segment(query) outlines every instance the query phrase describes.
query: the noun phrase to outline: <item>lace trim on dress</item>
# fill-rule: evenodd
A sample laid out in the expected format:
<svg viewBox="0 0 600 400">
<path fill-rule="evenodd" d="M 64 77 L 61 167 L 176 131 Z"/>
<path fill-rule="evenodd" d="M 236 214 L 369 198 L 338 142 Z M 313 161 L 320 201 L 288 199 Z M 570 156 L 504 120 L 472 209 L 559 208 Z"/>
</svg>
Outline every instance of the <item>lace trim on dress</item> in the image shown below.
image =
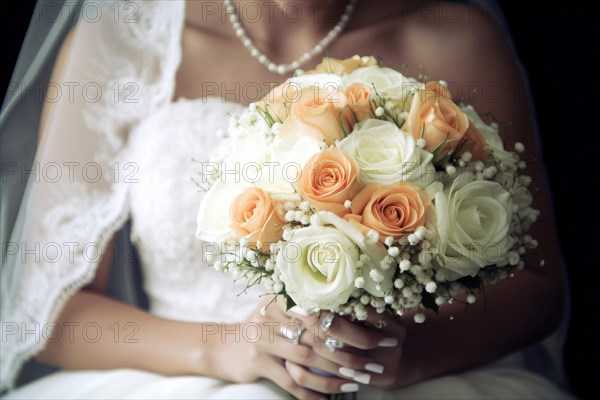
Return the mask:
<svg viewBox="0 0 600 400">
<path fill-rule="evenodd" d="M 2 272 L 13 282 L 9 293 L 2 296 L 2 339 L 0 391 L 11 388 L 24 362 L 43 349 L 48 340 L 56 340 L 61 328 L 54 322 L 69 298 L 92 279 L 100 259 L 97 252 L 106 248 L 108 241 L 127 219 L 129 212 L 127 182 L 104 179 L 99 182 L 79 181 L 53 184 L 34 182 L 30 180 L 19 214 L 21 234 L 11 238 L 11 242 L 32 246 L 47 247 L 49 252 L 39 259 L 24 254 L 13 257 L 13 274 Z M 184 15 L 184 2 L 119 2 L 121 10 L 134 8 L 132 23 L 111 20 L 116 2 L 93 2 L 95 7 L 101 7 L 104 18 L 97 23 L 77 24 L 74 41 L 85 54 L 95 55 L 94 60 L 70 60 L 71 72 L 80 82 L 86 80 L 99 86 L 103 94 L 100 100 L 83 102 L 81 111 L 71 104 L 66 107 L 74 118 L 83 119 L 85 126 L 60 119 L 58 128 L 45 135 L 45 152 L 38 151 L 36 162 L 51 162 L 75 159 L 84 162 L 96 162 L 105 173 L 127 160 L 128 133 L 140 120 L 171 100 L 175 84 L 174 76 L 181 57 L 180 40 Z M 53 262 L 52 246 L 63 253 Z M 77 51 L 72 51 L 70 58 L 77 57 Z M 78 67 L 87 71 L 75 71 Z"/>
</svg>

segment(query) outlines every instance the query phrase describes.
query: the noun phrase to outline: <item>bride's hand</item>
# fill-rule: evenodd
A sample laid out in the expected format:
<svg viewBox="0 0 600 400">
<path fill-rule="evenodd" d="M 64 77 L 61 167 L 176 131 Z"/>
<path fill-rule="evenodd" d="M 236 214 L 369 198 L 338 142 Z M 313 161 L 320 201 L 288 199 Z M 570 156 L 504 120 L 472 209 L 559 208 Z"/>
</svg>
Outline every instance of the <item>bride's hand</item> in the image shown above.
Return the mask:
<svg viewBox="0 0 600 400">
<path fill-rule="evenodd" d="M 212 334 L 212 342 L 207 346 L 212 348 L 211 355 L 204 361 L 214 365 L 213 375 L 225 380 L 236 382 L 251 382 L 261 378 L 269 379 L 299 399 L 324 399 L 323 393 L 336 393 L 358 391 L 358 385 L 352 379 L 346 378 L 339 372 L 341 367 L 361 364 L 371 359 L 360 355 L 345 357 L 339 360 L 331 356 L 320 336 L 319 327 L 315 324 L 311 326 L 304 322 L 308 319 L 286 311 L 281 299 L 267 307 L 265 315 L 260 312 L 272 299 L 267 297 L 243 323 L 225 324 L 218 326 L 220 332 Z M 333 376 L 323 376 L 308 372 L 308 368 L 328 372 Z M 301 326 L 302 332 L 297 343 L 293 340 Z"/>
<path fill-rule="evenodd" d="M 296 397 L 302 399 L 321 399 L 324 393 L 336 393 L 358 391 L 358 383 L 386 386 L 394 383 L 397 374 L 404 331 L 399 323 L 390 318 L 385 329 L 379 329 L 352 322 L 338 315 L 333 318 L 328 329 L 324 329 L 330 313 L 323 312 L 318 315 L 307 315 L 285 310 L 281 300 L 269 306 L 263 316 L 260 310 L 271 301 L 266 298 L 244 322 L 222 326 L 219 338 L 225 339 L 215 344 L 213 353 L 219 360 L 212 360 L 220 371 L 213 371 L 220 378 L 236 382 L 250 382 L 260 378 L 271 380 Z M 375 325 L 382 317 L 371 311 L 367 323 Z M 294 340 L 300 327 L 303 327 L 297 344 Z M 330 375 L 324 377 L 323 371 Z"/>
<path fill-rule="evenodd" d="M 311 327 L 310 331 L 311 335 L 303 334 L 301 342 L 312 340 L 311 347 L 317 355 L 332 362 L 339 367 L 337 371 L 326 370 L 340 376 L 346 377 L 360 383 L 384 387 L 395 386 L 399 379 L 402 350 L 405 334 L 405 329 L 398 319 L 388 314 L 378 314 L 370 307 L 367 320 L 363 322 L 357 321 L 353 322 L 343 317 L 327 312 L 322 312 L 318 315 L 310 315 L 294 314 L 291 309 L 288 313 L 296 316 L 304 326 Z M 295 382 L 302 385 L 315 379 L 314 374 L 299 365 L 288 363 L 288 369 Z"/>
</svg>

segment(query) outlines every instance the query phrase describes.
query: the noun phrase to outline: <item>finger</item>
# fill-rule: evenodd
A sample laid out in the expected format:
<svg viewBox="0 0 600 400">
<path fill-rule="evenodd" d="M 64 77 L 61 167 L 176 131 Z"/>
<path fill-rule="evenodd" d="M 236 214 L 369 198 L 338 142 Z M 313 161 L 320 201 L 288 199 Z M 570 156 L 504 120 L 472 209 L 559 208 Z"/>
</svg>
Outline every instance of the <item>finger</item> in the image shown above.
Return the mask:
<svg viewBox="0 0 600 400">
<path fill-rule="evenodd" d="M 364 322 L 370 326 L 386 331 L 388 330 L 397 331 L 404 330 L 404 326 L 400 318 L 394 315 L 387 312 L 382 313 L 378 313 L 375 309 L 371 307 L 367 307 L 367 318 Z"/>
<path fill-rule="evenodd" d="M 323 325 L 328 315 L 327 313 L 322 313 L 316 328 L 319 335 L 324 342 L 329 337 L 337 339 L 346 345 L 365 350 L 374 349 L 381 347 L 396 347 L 399 343 L 397 338 L 390 336 L 388 332 L 373 328 L 362 326 L 338 315 L 333 318 L 327 331 L 323 331 Z"/>
<path fill-rule="evenodd" d="M 286 361 L 285 365 L 292 379 L 299 385 L 306 388 L 323 393 L 338 393 L 355 392 L 359 390 L 359 384 L 348 380 L 331 377 L 322 376 L 309 371 L 301 366 L 290 361 Z"/>
<path fill-rule="evenodd" d="M 372 356 L 374 350 L 366 351 L 357 351 L 346 346 L 338 349 L 329 347 L 322 341 L 312 347 L 316 354 L 342 367 L 349 368 L 356 371 L 367 371 L 370 373 L 380 374 L 384 372 L 385 368 L 382 364 L 377 362 Z"/>
<path fill-rule="evenodd" d="M 300 343 L 296 343 L 292 341 L 292 337 L 288 336 L 291 330 L 284 326 L 281 332 L 283 341 L 278 338 L 272 349 L 270 350 L 272 355 L 290 360 L 300 365 L 315 368 L 345 378 L 351 378 L 360 383 L 368 384 L 371 379 L 371 373 L 382 373 L 384 368 L 383 366 L 375 362 L 372 357 L 341 351 L 331 352 L 326 344 L 317 337 L 311 338 L 310 333 L 303 333 L 300 337 Z M 327 340 L 333 340 L 338 341 L 329 337 Z"/>
<path fill-rule="evenodd" d="M 378 313 L 375 309 L 369 306 L 370 307 L 366 307 L 367 314 L 367 318 L 363 322 L 375 327 L 381 328 L 387 326 L 391 321 L 396 320 L 390 314 L 386 312 L 382 313 Z"/>
<path fill-rule="evenodd" d="M 341 376 L 340 372 L 340 368 L 342 365 L 323 357 L 314 351 L 312 347 L 300 343 L 296 344 L 291 342 L 286 338 L 277 335 L 272 342 L 268 346 L 265 351 L 276 357 L 289 360 L 300 365 L 317 369 Z"/>
<path fill-rule="evenodd" d="M 321 312 L 313 313 L 308 313 L 299 307 L 295 306 L 282 313 L 288 318 L 300 320 L 305 327 L 310 327 L 317 326 Z"/>
<path fill-rule="evenodd" d="M 396 381 L 397 377 L 391 372 L 393 368 L 391 368 L 389 372 L 386 372 L 382 374 L 373 374 L 372 376 L 371 385 L 376 386 L 383 386 L 383 387 L 391 385 Z"/>
<path fill-rule="evenodd" d="M 300 321 L 307 332 L 310 332 L 316 343 L 319 339 L 323 341 L 331 337 L 336 338 L 348 346 L 363 349 L 371 349 L 376 348 L 379 341 L 376 337 L 369 337 L 368 332 L 372 331 L 370 327 L 356 322 L 352 322 L 343 317 L 330 312 L 325 312 L 308 314 L 298 307 L 293 307 L 285 313 L 289 317 Z M 380 331 L 376 331 L 375 336 L 381 336 L 381 339 L 385 339 L 384 334 Z"/>
<path fill-rule="evenodd" d="M 266 378 L 271 380 L 283 389 L 294 396 L 295 398 L 304 399 L 326 400 L 326 397 L 319 393 L 308 389 L 296 383 L 286 368 L 282 364 L 272 359 L 270 363 L 267 365 L 266 372 L 264 375 Z"/>
<path fill-rule="evenodd" d="M 380 364 L 376 363 L 373 358 L 368 355 L 357 354 L 340 350 L 332 352 L 328 346 L 319 339 L 318 341 L 309 339 L 309 335 L 303 335 L 299 344 L 293 344 L 287 349 L 281 349 L 284 355 L 289 354 L 285 358 L 303 366 L 312 367 L 338 376 L 344 378 L 350 378 L 360 383 L 369 384 L 371 380 L 371 375 L 373 372 L 381 374 L 385 368 Z M 329 337 L 327 340 L 336 340 Z M 369 352 L 373 353 L 373 349 Z"/>
</svg>

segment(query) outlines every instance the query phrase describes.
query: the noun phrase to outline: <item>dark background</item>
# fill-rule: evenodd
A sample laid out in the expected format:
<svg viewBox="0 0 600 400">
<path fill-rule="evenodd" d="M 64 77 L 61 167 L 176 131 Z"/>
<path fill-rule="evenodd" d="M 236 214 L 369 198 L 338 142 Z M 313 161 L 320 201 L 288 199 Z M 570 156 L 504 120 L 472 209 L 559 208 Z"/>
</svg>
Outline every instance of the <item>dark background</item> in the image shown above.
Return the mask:
<svg viewBox="0 0 600 400">
<path fill-rule="evenodd" d="M 541 134 L 545 161 L 553 192 L 560 239 L 567 264 L 572 298 L 572 314 L 565 354 L 567 373 L 575 392 L 584 398 L 600 398 L 598 357 L 600 353 L 600 345 L 593 328 L 600 326 L 600 302 L 596 287 L 599 277 L 597 252 L 599 219 L 598 202 L 587 188 L 600 187 L 596 151 L 600 130 L 593 122 L 597 117 L 594 102 L 600 68 L 597 61 L 592 61 L 592 54 L 600 56 L 600 14 L 597 6 L 582 2 L 563 2 L 551 5 L 546 2 L 524 1 L 517 2 L 501 1 L 521 59 L 528 72 L 536 106 L 537 118 Z"/>
<path fill-rule="evenodd" d="M 511 29 L 518 52 L 529 74 L 544 151 L 544 156 L 553 192 L 560 239 L 568 267 L 572 301 L 572 314 L 568 339 L 565 349 L 566 369 L 575 393 L 584 398 L 600 398 L 599 369 L 600 341 L 595 338 L 594 328 L 600 326 L 600 294 L 597 294 L 600 273 L 596 255 L 600 207 L 600 200 L 593 197 L 591 190 L 600 187 L 597 171 L 600 166 L 594 163 L 600 129 L 600 107 L 594 100 L 600 78 L 600 67 L 592 58 L 592 53 L 600 57 L 600 15 L 598 7 L 590 3 L 571 1 L 554 4 L 538 1 L 500 1 Z M 4 95 L 36 2 L 12 0 L 3 4 L 2 38 L 5 57 L 2 63 L 2 91 Z"/>
</svg>

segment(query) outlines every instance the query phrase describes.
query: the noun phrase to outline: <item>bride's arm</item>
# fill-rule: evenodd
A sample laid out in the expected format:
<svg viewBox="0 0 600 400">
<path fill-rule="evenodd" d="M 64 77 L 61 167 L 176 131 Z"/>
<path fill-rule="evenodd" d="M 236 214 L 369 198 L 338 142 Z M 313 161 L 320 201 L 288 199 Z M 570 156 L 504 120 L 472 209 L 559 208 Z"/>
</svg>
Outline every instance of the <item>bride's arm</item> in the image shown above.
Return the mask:
<svg viewBox="0 0 600 400">
<path fill-rule="evenodd" d="M 168 375 L 196 374 L 211 375 L 207 369 L 208 365 L 203 360 L 208 356 L 205 351 L 210 346 L 198 346 L 202 339 L 202 325 L 162 319 L 123 303 L 110 299 L 100 293 L 87 289 L 77 293 L 66 304 L 56 324 L 61 327 L 71 327 L 69 331 L 63 328 L 58 339 L 49 342 L 44 350 L 36 356 L 37 361 L 70 369 L 97 369 L 130 368 L 146 370 Z M 94 282 L 93 287 L 100 288 L 99 282 Z"/>
<path fill-rule="evenodd" d="M 441 307 L 439 316 L 430 315 L 425 324 L 414 324 L 411 314 L 405 317 L 406 338 L 400 363 L 397 385 L 403 386 L 438 376 L 472 368 L 494 360 L 542 339 L 556 328 L 562 316 L 563 292 L 559 277 L 554 276 L 556 272 L 524 271 L 515 275 L 515 278 L 487 287 L 484 294 L 480 295 L 476 303 L 470 306 L 466 312 L 464 304 L 456 303 Z"/>
<path fill-rule="evenodd" d="M 335 373 L 340 366 L 317 356 L 310 347 L 294 344 L 278 335 L 278 327 L 289 322 L 281 320 L 281 314 L 271 311 L 268 319 L 260 316 L 261 304 L 247 322 L 252 324 L 252 330 L 259 326 L 260 340 L 243 340 L 243 327 L 239 324 L 181 322 L 160 318 L 147 312 L 106 297 L 102 294 L 106 286 L 106 277 L 109 273 L 111 254 L 107 251 L 92 283 L 69 299 L 55 323 L 60 327 L 64 327 L 59 335 L 48 342 L 44 350 L 35 357 L 37 361 L 67 369 L 105 369 L 132 368 L 171 376 L 192 375 L 208 376 L 235 382 L 251 382 L 263 377 L 271 380 L 296 397 L 305 399 L 323 399 L 322 394 L 315 392 L 339 392 L 342 385 L 352 383 L 344 379 L 322 377 L 315 388 L 294 382 L 283 364 L 282 357 L 305 365 Z"/>
<path fill-rule="evenodd" d="M 533 225 L 530 234 L 540 242 L 540 252 L 531 258 L 524 270 L 515 273 L 514 278 L 485 287 L 485 292 L 477 296 L 477 302 L 464 311 L 464 304 L 457 303 L 440 307 L 439 317 L 431 313 L 424 324 L 414 324 L 411 314 L 403 317 L 407 332 L 404 344 L 398 383 L 403 385 L 441 375 L 474 367 L 492 361 L 542 339 L 555 330 L 562 320 L 565 293 L 561 259 L 549 192 L 544 174 L 540 150 L 537 144 L 529 95 L 504 33 L 494 24 L 486 20 L 477 19 L 452 28 L 450 40 L 432 40 L 425 46 L 420 46 L 416 58 L 425 64 L 432 79 L 443 79 L 452 83 L 461 97 L 483 115 L 490 113 L 500 124 L 502 134 L 505 127 L 508 138 L 506 145 L 511 151 L 515 142 L 523 142 L 526 150 L 522 157 L 529 162 L 526 174 L 532 177 L 531 189 L 534 196 L 533 207 L 541 211 L 539 221 Z M 539 265 L 541 258 L 545 260 L 544 266 Z"/>
<path fill-rule="evenodd" d="M 152 371 L 168 375 L 189 374 L 207 374 L 203 360 L 207 356 L 202 350 L 207 347 L 198 346 L 201 336 L 202 325 L 173 321 L 159 318 L 139 309 L 111 299 L 103 294 L 106 289 L 111 266 L 114 237 L 107 247 L 97 268 L 94 280 L 71 298 L 64 307 L 56 323 L 61 328 L 60 335 L 48 343 L 43 351 L 37 354 L 36 361 L 69 369 L 95 369 L 134 368 Z"/>
</svg>

